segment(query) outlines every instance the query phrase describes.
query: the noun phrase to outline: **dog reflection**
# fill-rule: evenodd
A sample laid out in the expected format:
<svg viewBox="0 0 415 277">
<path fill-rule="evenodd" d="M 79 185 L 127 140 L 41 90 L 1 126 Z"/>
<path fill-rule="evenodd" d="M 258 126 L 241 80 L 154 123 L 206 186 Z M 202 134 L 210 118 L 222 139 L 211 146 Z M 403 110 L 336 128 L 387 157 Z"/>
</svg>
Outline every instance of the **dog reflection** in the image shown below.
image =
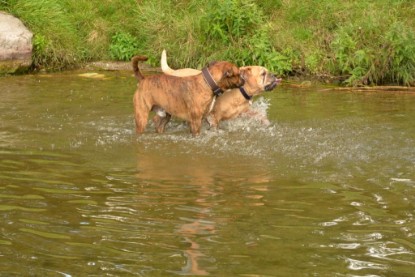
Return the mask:
<svg viewBox="0 0 415 277">
<path fill-rule="evenodd" d="M 204 250 L 203 239 L 218 234 L 217 224 L 226 224 L 226 222 L 220 222 L 216 213 L 220 213 L 217 202 L 227 198 L 228 191 L 236 189 L 231 184 L 247 183 L 246 189 L 243 193 L 238 189 L 245 198 L 231 197 L 239 202 L 226 201 L 227 205 L 237 207 L 245 205 L 260 206 L 264 204 L 263 198 L 268 188 L 267 184 L 270 180 L 263 165 L 252 160 L 248 166 L 255 174 L 243 168 L 233 172 L 229 170 L 229 162 L 212 155 L 194 155 L 183 153 L 168 154 L 162 150 L 158 149 L 139 154 L 137 168 L 139 173 L 137 177 L 141 180 L 151 180 L 151 184 L 163 182 L 166 190 L 171 189 L 178 195 L 184 195 L 195 194 L 186 198 L 176 197 L 163 199 L 161 205 L 165 204 L 178 211 L 175 216 L 182 222 L 176 226 L 175 232 L 181 236 L 188 246 L 182 250 L 187 262 L 178 273 L 182 275 L 209 275 L 208 270 L 203 265 L 213 259 Z M 189 187 L 194 189 L 189 193 Z"/>
</svg>

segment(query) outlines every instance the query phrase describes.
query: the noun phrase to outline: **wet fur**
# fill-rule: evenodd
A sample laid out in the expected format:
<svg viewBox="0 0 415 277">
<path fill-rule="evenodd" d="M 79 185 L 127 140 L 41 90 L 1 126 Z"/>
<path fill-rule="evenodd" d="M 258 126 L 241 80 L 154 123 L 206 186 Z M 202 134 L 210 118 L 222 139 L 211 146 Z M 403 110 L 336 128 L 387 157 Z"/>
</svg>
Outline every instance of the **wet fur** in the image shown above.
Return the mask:
<svg viewBox="0 0 415 277">
<path fill-rule="evenodd" d="M 220 121 L 236 118 L 242 114 L 245 114 L 256 118 L 264 123 L 269 123 L 267 118 L 254 111 L 250 108 L 252 100 L 247 100 L 242 94 L 238 88 L 226 91 L 222 96 L 218 98 L 212 110 L 207 117 L 207 121 L 211 127 L 216 128 Z M 246 66 L 239 69 L 244 72 L 245 83 L 243 87 L 249 96 L 253 97 L 261 94 L 265 91 L 269 91 L 275 88 L 276 86 L 281 80 L 277 78 L 264 67 L 258 66 Z"/>
<path fill-rule="evenodd" d="M 132 59 L 133 70 L 136 77 L 139 81 L 136 91 L 133 98 L 135 114 L 136 132 L 139 134 L 143 133 L 147 124 L 149 112 L 153 109 L 162 108 L 169 116 L 160 119 L 161 125 L 156 125 L 157 131 L 163 131 L 165 125 L 172 115 L 189 122 L 192 135 L 199 135 L 203 117 L 206 113 L 207 108 L 212 101 L 213 97 L 212 91 L 203 78 L 202 74 L 188 77 L 178 77 L 162 74 L 149 76 L 144 77 L 138 67 L 138 62 L 146 60 L 145 56 L 137 56 Z M 211 63 L 208 68 L 212 76 L 220 88 L 224 90 L 237 87 L 242 86 L 244 82 L 240 75 L 239 68 L 235 65 L 225 61 Z"/>
<path fill-rule="evenodd" d="M 221 97 L 218 97 L 212 110 L 207 117 L 207 121 L 211 127 L 216 128 L 220 121 L 231 119 L 243 114 L 258 118 L 262 123 L 269 123 L 268 119 L 256 112 L 250 109 L 251 101 L 245 99 L 238 88 L 237 88 L 226 91 Z M 245 80 L 245 84 L 244 87 L 249 96 L 256 96 L 261 94 L 262 92 L 271 90 L 282 80 L 277 78 L 264 67 L 258 66 L 248 66 L 240 68 Z M 165 51 L 164 49 L 161 58 L 161 66 L 164 73 L 175 76 L 190 76 L 195 74 L 198 70 L 189 68 L 173 70 L 168 65 Z M 155 119 L 157 122 L 163 119 Z M 163 120 L 164 126 L 167 123 Z"/>
</svg>

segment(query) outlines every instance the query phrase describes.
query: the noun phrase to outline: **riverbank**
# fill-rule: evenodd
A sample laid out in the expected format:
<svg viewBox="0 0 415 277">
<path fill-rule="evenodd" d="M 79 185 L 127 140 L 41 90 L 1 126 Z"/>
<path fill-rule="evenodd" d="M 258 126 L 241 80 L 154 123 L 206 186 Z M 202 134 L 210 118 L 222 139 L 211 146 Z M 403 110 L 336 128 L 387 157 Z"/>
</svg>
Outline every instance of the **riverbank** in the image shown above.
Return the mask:
<svg viewBox="0 0 415 277">
<path fill-rule="evenodd" d="M 208 3 L 192 0 L 141 1 L 127 0 L 97 1 L 59 0 L 40 0 L 24 1 L 0 1 L 0 9 L 17 16 L 34 32 L 33 69 L 53 71 L 79 67 L 91 62 L 103 60 L 128 61 L 135 53 L 148 55 L 150 65 L 158 66 L 160 52 L 167 48 L 170 66 L 177 68 L 189 67 L 198 68 L 213 60 L 229 60 L 241 65 L 262 65 L 283 76 L 311 76 L 326 79 L 331 78 L 337 82 L 351 86 L 392 84 L 410 86 L 415 85 L 415 20 L 413 16 L 413 4 L 409 1 L 381 0 L 375 2 L 368 0 L 356 1 L 325 0 L 316 2 L 312 0 L 296 1 L 267 0 L 258 2 L 250 0 L 213 0 Z"/>
<path fill-rule="evenodd" d="M 82 68 L 82 69 L 87 70 L 93 70 L 112 71 L 131 71 L 132 73 L 132 66 L 131 62 L 109 61 L 96 61 L 94 62 L 90 62 L 85 64 Z M 144 63 L 140 63 L 140 67 L 143 71 L 156 72 L 161 72 L 161 69 L 158 67 L 153 67 L 149 65 Z"/>
<path fill-rule="evenodd" d="M 317 89 L 320 90 L 351 91 L 358 91 L 365 92 L 378 91 L 401 92 L 408 92 L 415 93 L 415 87 L 407 86 L 339 86 L 339 81 L 335 77 L 329 76 L 286 76 L 283 80 L 281 85 L 301 89 L 307 89 L 313 86 L 329 85 L 330 88 Z M 86 64 L 79 70 L 93 73 L 90 74 L 86 73 L 83 77 L 99 79 L 100 74 L 95 74 L 95 72 L 115 71 L 132 72 L 131 64 L 130 62 L 108 61 L 100 61 L 96 62 L 91 62 Z M 144 72 L 153 73 L 160 73 L 162 72 L 160 67 L 154 67 L 145 63 L 141 63 L 140 67 Z"/>
</svg>

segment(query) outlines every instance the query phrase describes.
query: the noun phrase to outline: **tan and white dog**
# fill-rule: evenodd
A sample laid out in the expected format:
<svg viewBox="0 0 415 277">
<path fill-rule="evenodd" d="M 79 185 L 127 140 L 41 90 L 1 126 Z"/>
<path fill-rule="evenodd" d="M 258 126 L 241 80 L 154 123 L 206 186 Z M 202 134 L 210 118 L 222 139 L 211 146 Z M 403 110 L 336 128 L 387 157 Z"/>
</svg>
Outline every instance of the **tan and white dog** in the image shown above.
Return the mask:
<svg viewBox="0 0 415 277">
<path fill-rule="evenodd" d="M 253 97 L 259 95 L 265 91 L 272 91 L 282 80 L 278 79 L 264 67 L 260 66 L 247 66 L 239 68 L 243 72 L 242 76 L 246 83 L 241 87 L 227 90 L 219 97 L 217 97 L 213 106 L 206 117 L 210 127 L 216 128 L 220 121 L 231 119 L 243 114 L 256 118 L 265 124 L 269 123 L 268 119 L 254 110 L 250 109 Z M 192 76 L 200 73 L 201 71 L 195 69 L 189 68 L 173 70 L 169 66 L 167 62 L 166 51 L 163 50 L 161 58 L 161 65 L 162 71 L 166 74 L 179 77 Z"/>
</svg>

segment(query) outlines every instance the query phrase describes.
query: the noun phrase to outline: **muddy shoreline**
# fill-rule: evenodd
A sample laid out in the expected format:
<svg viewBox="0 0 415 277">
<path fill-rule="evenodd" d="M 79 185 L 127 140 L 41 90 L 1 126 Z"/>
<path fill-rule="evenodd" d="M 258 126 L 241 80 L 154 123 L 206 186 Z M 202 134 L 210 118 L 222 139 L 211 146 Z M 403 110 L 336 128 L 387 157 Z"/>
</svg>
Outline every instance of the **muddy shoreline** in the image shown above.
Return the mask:
<svg viewBox="0 0 415 277">
<path fill-rule="evenodd" d="M 94 62 L 91 62 L 84 65 L 81 69 L 90 70 L 94 70 L 113 71 L 132 71 L 132 67 L 131 62 L 124 62 L 104 61 L 98 61 Z M 153 67 L 149 65 L 144 63 L 140 63 L 140 68 L 144 71 L 157 72 L 161 72 L 161 68 Z"/>
</svg>

